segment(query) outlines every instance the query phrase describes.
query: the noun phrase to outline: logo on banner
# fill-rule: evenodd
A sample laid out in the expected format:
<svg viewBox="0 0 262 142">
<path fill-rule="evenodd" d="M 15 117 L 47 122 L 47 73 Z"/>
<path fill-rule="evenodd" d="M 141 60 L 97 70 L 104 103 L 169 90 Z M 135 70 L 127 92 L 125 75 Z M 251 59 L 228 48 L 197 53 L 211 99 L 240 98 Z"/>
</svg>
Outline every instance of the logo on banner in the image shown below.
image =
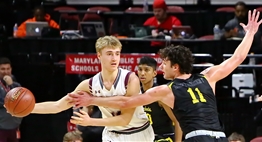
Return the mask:
<svg viewBox="0 0 262 142">
<path fill-rule="evenodd" d="M 69 74 L 95 74 L 101 71 L 101 67 L 99 59 L 98 59 L 96 54 L 67 54 L 66 57 L 66 73 Z M 138 70 L 138 67 L 137 67 L 141 57 L 145 56 L 149 56 L 154 58 L 157 62 L 159 66 L 163 60 L 158 56 L 160 55 L 150 54 L 122 54 L 121 57 L 119 65 L 119 67 L 125 69 L 135 72 Z M 162 73 L 161 72 L 158 68 L 158 73 Z"/>
</svg>

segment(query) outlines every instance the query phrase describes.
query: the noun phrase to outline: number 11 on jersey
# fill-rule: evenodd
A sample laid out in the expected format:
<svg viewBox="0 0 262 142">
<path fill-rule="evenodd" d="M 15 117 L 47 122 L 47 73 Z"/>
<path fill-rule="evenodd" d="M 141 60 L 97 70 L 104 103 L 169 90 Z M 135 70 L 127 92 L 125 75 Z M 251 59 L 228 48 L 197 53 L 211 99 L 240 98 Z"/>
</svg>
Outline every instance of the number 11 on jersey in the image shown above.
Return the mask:
<svg viewBox="0 0 262 142">
<path fill-rule="evenodd" d="M 206 102 L 206 100 L 203 95 L 198 88 L 195 88 L 194 92 L 192 88 L 188 88 L 187 92 L 189 93 L 192 99 L 193 104 L 195 104 L 201 102 Z M 199 98 L 199 99 L 196 97 L 195 92 L 198 94 Z"/>
</svg>

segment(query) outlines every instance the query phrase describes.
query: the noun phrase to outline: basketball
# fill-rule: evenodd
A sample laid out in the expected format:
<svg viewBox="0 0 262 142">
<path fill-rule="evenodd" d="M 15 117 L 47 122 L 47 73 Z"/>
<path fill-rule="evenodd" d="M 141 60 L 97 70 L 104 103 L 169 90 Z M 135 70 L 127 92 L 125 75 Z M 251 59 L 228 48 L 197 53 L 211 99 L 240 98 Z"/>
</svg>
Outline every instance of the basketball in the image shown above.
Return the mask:
<svg viewBox="0 0 262 142">
<path fill-rule="evenodd" d="M 23 87 L 18 87 L 11 89 L 7 94 L 5 98 L 4 103 L 5 107 L 10 114 L 16 117 L 24 117 L 30 114 L 34 108 L 35 104 L 35 99 L 33 93 L 29 90 Z"/>
</svg>

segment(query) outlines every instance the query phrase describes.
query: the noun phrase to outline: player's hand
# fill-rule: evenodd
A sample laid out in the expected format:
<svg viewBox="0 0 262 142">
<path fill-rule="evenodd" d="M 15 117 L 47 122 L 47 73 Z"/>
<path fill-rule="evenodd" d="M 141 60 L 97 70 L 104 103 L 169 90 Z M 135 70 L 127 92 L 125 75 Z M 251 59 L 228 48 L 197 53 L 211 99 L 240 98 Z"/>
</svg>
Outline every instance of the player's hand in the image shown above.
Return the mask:
<svg viewBox="0 0 262 142">
<path fill-rule="evenodd" d="M 77 91 L 77 93 L 70 93 L 68 94 L 70 101 L 74 103 L 76 108 L 82 107 L 85 106 L 89 106 L 91 103 L 91 98 L 92 98 L 91 94 L 88 93 L 83 91 Z"/>
<path fill-rule="evenodd" d="M 6 106 L 4 105 L 3 106 L 6 110 Z M 5 111 L 8 113 L 9 113 L 7 110 Z"/>
<path fill-rule="evenodd" d="M 11 116 L 15 117 L 15 116 L 11 114 L 6 110 L 6 112 L 10 114 Z M 4 108 L 7 108 L 5 107 L 7 106 L 3 105 Z"/>
<path fill-rule="evenodd" d="M 8 85 L 12 85 L 13 84 L 13 80 L 11 76 L 7 75 L 6 74 L 3 78 L 3 79 L 6 83 Z"/>
<path fill-rule="evenodd" d="M 262 18 L 258 23 L 258 19 L 260 16 L 260 12 L 255 9 L 254 9 L 252 13 L 249 9 L 248 16 L 248 21 L 247 25 L 246 25 L 242 23 L 239 24 L 242 26 L 246 33 L 248 33 L 255 34 L 258 30 L 259 27 L 262 22 Z"/>
<path fill-rule="evenodd" d="M 89 115 L 87 114 L 88 113 L 82 110 L 79 111 L 81 112 L 74 112 L 75 115 L 78 115 L 76 116 L 72 116 L 70 120 L 71 123 L 78 125 L 85 126 L 89 126 L 91 123 L 91 119 Z"/>
</svg>

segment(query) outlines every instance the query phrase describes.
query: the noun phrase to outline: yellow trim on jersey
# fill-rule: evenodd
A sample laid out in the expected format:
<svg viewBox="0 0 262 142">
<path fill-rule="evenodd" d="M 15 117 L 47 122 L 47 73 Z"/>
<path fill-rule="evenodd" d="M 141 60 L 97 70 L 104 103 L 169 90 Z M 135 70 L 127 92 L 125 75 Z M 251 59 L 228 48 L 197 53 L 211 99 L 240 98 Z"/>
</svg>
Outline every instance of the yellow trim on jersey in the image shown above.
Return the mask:
<svg viewBox="0 0 262 142">
<path fill-rule="evenodd" d="M 173 140 L 169 137 L 165 139 L 154 140 L 156 141 L 154 142 L 173 142 Z"/>
<path fill-rule="evenodd" d="M 171 90 L 172 88 L 172 86 L 174 82 L 170 83 L 168 86 Z"/>
</svg>

